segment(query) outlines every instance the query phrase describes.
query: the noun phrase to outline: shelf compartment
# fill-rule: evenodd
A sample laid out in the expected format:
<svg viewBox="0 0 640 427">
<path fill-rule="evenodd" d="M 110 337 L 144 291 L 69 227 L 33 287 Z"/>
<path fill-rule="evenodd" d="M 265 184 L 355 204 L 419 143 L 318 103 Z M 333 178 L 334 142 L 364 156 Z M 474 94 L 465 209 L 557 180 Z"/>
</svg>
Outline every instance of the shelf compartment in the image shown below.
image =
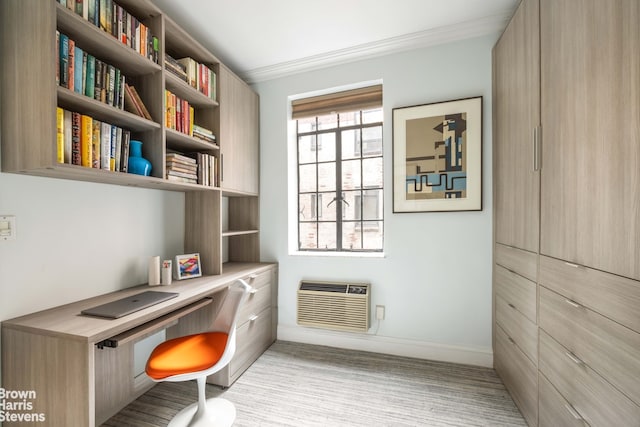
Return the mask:
<svg viewBox="0 0 640 427">
<path fill-rule="evenodd" d="M 148 59 L 115 38 L 60 4 L 56 3 L 56 9 L 57 27 L 60 32 L 65 34 L 75 41 L 83 49 L 123 71 L 126 75 L 137 76 L 153 73 L 161 70 L 161 66 Z"/>
<path fill-rule="evenodd" d="M 174 94 L 182 99 L 187 100 L 193 107 L 200 108 L 215 107 L 219 106 L 218 102 L 203 94 L 183 80 L 173 74 L 169 71 L 165 71 L 165 76 L 166 88 Z"/>
<path fill-rule="evenodd" d="M 192 151 L 207 151 L 207 152 L 220 150 L 216 144 L 209 143 L 175 130 L 167 128 L 166 131 L 166 141 L 169 148 L 179 151 L 183 151 L 187 152 Z"/>
<path fill-rule="evenodd" d="M 89 115 L 98 120 L 103 121 L 126 128 L 133 131 L 144 131 L 160 129 L 160 124 L 112 106 L 75 92 L 61 86 L 57 87 L 58 106 L 71 111 L 77 111 Z"/>
</svg>

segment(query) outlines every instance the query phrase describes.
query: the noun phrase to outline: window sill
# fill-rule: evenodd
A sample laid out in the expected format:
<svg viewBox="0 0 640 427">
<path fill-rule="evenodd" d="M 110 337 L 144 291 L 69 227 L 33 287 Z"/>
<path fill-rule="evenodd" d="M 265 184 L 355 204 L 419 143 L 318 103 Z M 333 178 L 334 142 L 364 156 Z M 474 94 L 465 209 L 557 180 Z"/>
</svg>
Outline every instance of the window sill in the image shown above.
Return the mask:
<svg viewBox="0 0 640 427">
<path fill-rule="evenodd" d="M 314 257 L 334 257 L 357 258 L 385 258 L 386 256 L 384 252 L 325 252 L 303 251 L 292 251 L 288 254 L 293 256 Z"/>
</svg>

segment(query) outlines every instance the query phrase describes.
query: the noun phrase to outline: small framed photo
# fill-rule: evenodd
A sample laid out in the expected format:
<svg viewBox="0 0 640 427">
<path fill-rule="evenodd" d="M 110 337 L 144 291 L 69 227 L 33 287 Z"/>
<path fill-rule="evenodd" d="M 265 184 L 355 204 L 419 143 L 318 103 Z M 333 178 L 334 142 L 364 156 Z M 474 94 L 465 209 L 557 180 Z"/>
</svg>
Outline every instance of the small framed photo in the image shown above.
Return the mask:
<svg viewBox="0 0 640 427">
<path fill-rule="evenodd" d="M 482 211 L 482 97 L 469 98 L 393 109 L 393 213 L 409 212 Z"/>
<path fill-rule="evenodd" d="M 201 265 L 199 253 L 179 255 L 175 256 L 175 265 L 176 279 L 179 280 L 203 276 L 202 275 Z"/>
</svg>

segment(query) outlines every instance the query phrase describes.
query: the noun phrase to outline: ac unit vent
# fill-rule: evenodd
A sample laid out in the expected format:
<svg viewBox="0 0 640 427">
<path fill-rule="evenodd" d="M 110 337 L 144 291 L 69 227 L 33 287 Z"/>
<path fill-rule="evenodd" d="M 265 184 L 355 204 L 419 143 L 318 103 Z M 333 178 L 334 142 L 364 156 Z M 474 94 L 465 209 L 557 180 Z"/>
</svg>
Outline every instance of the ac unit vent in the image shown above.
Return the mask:
<svg viewBox="0 0 640 427">
<path fill-rule="evenodd" d="M 305 326 L 309 326 L 327 329 L 366 332 L 369 328 L 369 319 L 370 285 L 365 283 L 301 281 L 297 294 L 297 324 Z"/>
</svg>

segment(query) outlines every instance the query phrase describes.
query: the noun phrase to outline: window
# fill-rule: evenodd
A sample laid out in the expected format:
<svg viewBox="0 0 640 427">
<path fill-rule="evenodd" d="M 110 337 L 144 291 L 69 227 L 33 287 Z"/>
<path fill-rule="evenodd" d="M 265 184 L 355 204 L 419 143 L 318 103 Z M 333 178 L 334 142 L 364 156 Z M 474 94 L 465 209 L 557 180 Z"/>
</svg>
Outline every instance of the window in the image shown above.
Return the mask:
<svg viewBox="0 0 640 427">
<path fill-rule="evenodd" d="M 383 152 L 382 135 L 383 115 L 380 95 L 378 105 L 374 108 L 365 108 L 341 112 L 332 112 L 296 118 L 298 193 L 298 251 L 359 251 L 374 252 L 383 250 Z"/>
</svg>

